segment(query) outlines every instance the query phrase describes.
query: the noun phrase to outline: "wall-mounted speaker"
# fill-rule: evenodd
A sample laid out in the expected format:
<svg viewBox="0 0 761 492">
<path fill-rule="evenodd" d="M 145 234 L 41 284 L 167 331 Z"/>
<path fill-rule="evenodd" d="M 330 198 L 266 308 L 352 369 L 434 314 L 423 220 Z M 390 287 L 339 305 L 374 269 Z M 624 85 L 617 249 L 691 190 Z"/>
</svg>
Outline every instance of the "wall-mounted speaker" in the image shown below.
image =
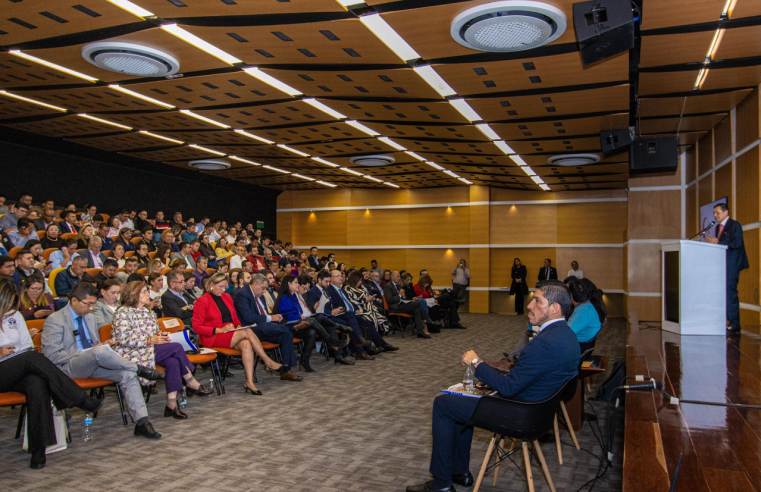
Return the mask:
<svg viewBox="0 0 761 492">
<path fill-rule="evenodd" d="M 624 130 L 609 130 L 600 133 L 600 143 L 602 151 L 606 158 L 628 150 L 631 144 L 631 138 L 629 128 Z"/>
<path fill-rule="evenodd" d="M 678 165 L 677 136 L 671 137 L 661 137 L 636 140 L 631 143 L 630 156 L 630 175 L 635 175 L 653 173 L 657 173 L 676 172 Z"/>
<path fill-rule="evenodd" d="M 631 0 L 596 0 L 577 3 L 573 3 L 573 10 L 574 24 L 577 40 L 579 44 L 584 65 L 590 64 L 631 49 L 634 47 L 634 22 L 631 4 Z"/>
</svg>

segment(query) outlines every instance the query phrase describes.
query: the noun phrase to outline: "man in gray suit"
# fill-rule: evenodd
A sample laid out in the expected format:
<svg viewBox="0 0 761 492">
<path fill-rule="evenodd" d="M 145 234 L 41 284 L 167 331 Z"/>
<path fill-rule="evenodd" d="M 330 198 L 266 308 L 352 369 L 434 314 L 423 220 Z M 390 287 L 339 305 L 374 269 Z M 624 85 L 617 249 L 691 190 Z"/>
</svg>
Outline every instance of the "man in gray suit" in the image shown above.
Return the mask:
<svg viewBox="0 0 761 492">
<path fill-rule="evenodd" d="M 432 338 L 428 331 L 427 326 L 424 324 L 427 319 L 427 315 L 420 304 L 418 300 L 411 300 L 407 302 L 401 302 L 404 300 L 400 288 L 401 277 L 399 271 L 393 271 L 391 275 L 391 281 L 384 286 L 383 291 L 385 297 L 389 308 L 389 312 L 396 312 L 413 315 L 416 333 L 418 338 L 424 338 L 428 339 Z"/>
<path fill-rule="evenodd" d="M 91 313 L 97 300 L 97 291 L 94 285 L 79 281 L 72 289 L 68 306 L 48 317 L 44 324 L 42 338 L 42 353 L 61 369 L 65 374 L 74 379 L 85 379 L 91 377 L 97 377 L 116 382 L 124 396 L 129 410 L 135 423 L 134 436 L 143 436 L 149 439 L 158 439 L 162 436 L 155 431 L 149 420 L 139 381 L 138 376 L 152 380 L 165 379 L 165 373 L 137 365 L 124 359 L 111 349 L 112 339 L 99 344 L 99 331 L 94 317 Z"/>
<path fill-rule="evenodd" d="M 101 252 L 102 244 L 102 240 L 98 235 L 93 235 L 88 242 L 88 248 L 75 255 L 87 259 L 87 268 L 102 268 L 104 263 L 108 258 L 105 254 Z"/>
</svg>

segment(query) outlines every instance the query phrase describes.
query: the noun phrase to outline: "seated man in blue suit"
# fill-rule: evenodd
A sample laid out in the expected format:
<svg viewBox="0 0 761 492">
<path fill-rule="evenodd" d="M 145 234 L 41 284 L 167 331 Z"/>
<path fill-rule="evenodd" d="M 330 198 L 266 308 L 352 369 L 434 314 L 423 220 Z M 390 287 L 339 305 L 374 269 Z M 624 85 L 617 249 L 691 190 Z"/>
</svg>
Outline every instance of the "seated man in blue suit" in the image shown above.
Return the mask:
<svg viewBox="0 0 761 492">
<path fill-rule="evenodd" d="M 319 303 L 323 295 L 327 295 L 329 300 L 325 306 L 323 313 L 332 316 L 333 320 L 337 323 L 351 327 L 350 340 L 357 359 L 364 360 L 374 360 L 374 358 L 365 352 L 365 346 L 370 344 L 363 337 L 362 332 L 351 304 L 345 297 L 341 290 L 332 285 L 332 274 L 336 274 L 336 282 L 340 282 L 341 272 L 337 270 L 330 272 L 322 270 L 318 273 L 316 285 L 307 294 L 309 304 L 312 305 Z"/>
<path fill-rule="evenodd" d="M 283 318 L 278 314 L 269 315 L 263 295 L 268 286 L 267 278 L 261 274 L 254 274 L 249 285 L 239 289 L 233 296 L 235 309 L 241 322 L 245 325 L 257 324 L 251 329 L 261 341 L 280 344 L 283 359 L 282 364 L 292 368 L 297 367 L 297 363 L 294 349 L 293 334 L 290 326 L 278 324 Z M 302 381 L 301 377 L 290 370 L 286 372 L 281 372 L 280 379 L 292 381 Z"/>
<path fill-rule="evenodd" d="M 575 335 L 565 321 L 572 308 L 571 296 L 565 285 L 556 281 L 540 282 L 529 306 L 529 320 L 532 325 L 540 326 L 540 332 L 523 350 L 509 374 L 504 374 L 482 361 L 474 351 L 466 351 L 462 357 L 462 365 L 474 365 L 476 377 L 497 391 L 503 397 L 525 401 L 541 401 L 551 396 L 576 374 L 580 356 L 579 344 Z M 470 451 L 473 428 L 462 428 L 470 419 L 478 403 L 478 399 L 445 394 L 434 399 L 432 424 L 433 448 L 429 471 L 435 479 L 422 484 L 407 487 L 407 492 L 454 492 L 453 482 L 468 487 L 473 484 L 473 477 L 469 471 Z"/>
</svg>

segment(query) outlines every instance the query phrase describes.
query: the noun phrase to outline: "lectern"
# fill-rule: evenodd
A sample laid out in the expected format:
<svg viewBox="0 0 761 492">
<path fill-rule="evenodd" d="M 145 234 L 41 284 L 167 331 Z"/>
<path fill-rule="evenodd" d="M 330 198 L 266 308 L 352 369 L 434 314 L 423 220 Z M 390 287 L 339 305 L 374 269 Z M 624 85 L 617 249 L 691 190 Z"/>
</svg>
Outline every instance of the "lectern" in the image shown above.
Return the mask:
<svg viewBox="0 0 761 492">
<path fill-rule="evenodd" d="M 662 243 L 662 329 L 681 335 L 726 335 L 726 246 L 688 240 L 680 240 Z"/>
</svg>

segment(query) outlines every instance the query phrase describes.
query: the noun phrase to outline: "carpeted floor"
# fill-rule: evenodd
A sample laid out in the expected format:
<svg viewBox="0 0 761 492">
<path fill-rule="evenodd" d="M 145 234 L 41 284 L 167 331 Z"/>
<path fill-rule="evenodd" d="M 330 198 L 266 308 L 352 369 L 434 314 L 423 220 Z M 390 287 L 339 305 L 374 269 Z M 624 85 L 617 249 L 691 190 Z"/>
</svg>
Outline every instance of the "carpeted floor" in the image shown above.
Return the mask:
<svg viewBox="0 0 761 492">
<path fill-rule="evenodd" d="M 21 451 L 21 440 L 13 440 L 19 409 L 0 408 L 0 489 L 20 491 L 40 490 L 71 491 L 233 491 L 403 491 L 405 486 L 427 480 L 431 443 L 431 405 L 439 390 L 462 380 L 461 353 L 472 348 L 485 359 L 498 359 L 515 344 L 526 324 L 525 316 L 462 315 L 468 330 L 444 330 L 430 341 L 394 335 L 391 342 L 401 348 L 398 352 L 383 354 L 374 361 L 360 361 L 354 367 L 335 366 L 316 353 L 311 362 L 317 372 L 305 375 L 303 383 L 285 382 L 258 372 L 263 397 L 243 394 L 241 374 L 226 380 L 227 395 L 189 399 L 187 422 L 163 418 L 163 385 L 148 404 L 152 422 L 163 438 L 156 443 L 132 436 L 133 425 L 122 425 L 114 392 L 106 392 L 107 404 L 93 424 L 93 441 L 81 442 L 81 410 L 70 411 L 73 442 L 66 451 L 49 455 L 44 471 L 29 470 L 29 456 Z M 544 444 L 543 450 L 558 491 L 574 491 L 597 474 L 601 450 L 588 422 L 578 435 L 581 446 L 595 455 L 564 445 L 564 465 L 560 466 L 552 444 Z M 610 319 L 598 339 L 596 353 L 611 356 L 610 366 L 625 355 L 625 319 Z M 496 488 L 491 486 L 491 474 L 483 481 L 482 490 L 527 491 L 521 456 L 517 456 L 520 469 L 506 461 L 502 466 Z M 594 491 L 617 491 L 621 489 L 621 452 L 619 435 L 612 467 L 595 484 Z M 491 435 L 477 429 L 472 446 L 471 471 L 477 473 Z M 532 469 L 537 492 L 550 490 L 537 463 Z M 604 419 L 605 403 L 591 402 L 598 415 Z M 198 379 L 208 384 L 209 371 L 198 371 Z M 568 433 L 561 430 L 564 442 L 571 443 Z M 600 375 L 592 384 L 605 380 Z"/>
</svg>

